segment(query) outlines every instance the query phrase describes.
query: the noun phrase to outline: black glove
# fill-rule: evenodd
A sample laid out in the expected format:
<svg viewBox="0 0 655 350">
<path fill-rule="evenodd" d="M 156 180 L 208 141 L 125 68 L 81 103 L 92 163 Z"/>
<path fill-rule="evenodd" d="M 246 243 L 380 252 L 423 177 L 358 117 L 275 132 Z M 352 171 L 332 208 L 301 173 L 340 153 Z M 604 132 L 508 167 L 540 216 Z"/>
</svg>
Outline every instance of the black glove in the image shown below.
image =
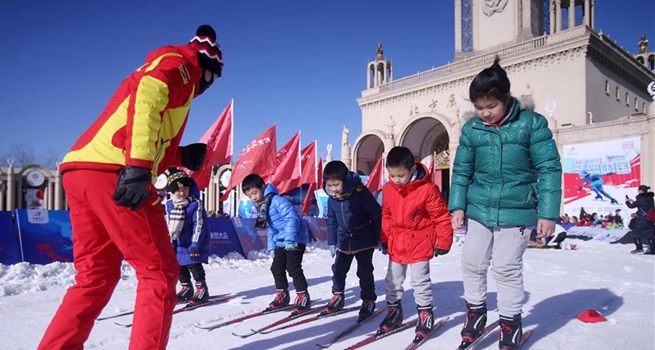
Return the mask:
<svg viewBox="0 0 655 350">
<path fill-rule="evenodd" d="M 448 250 L 438 249 L 440 248 L 435 248 L 434 251 L 434 256 L 437 257 L 440 255 L 445 255 L 449 253 L 449 251 Z"/>
<path fill-rule="evenodd" d="M 258 228 L 267 228 L 267 223 L 265 218 L 261 216 L 258 216 L 256 219 L 254 226 Z"/>
<path fill-rule="evenodd" d="M 131 166 L 125 166 L 119 174 L 117 187 L 112 197 L 116 202 L 117 205 L 129 207 L 134 211 L 138 210 L 145 202 L 151 194 L 152 185 L 151 174 L 150 170 L 144 168 Z"/>
<path fill-rule="evenodd" d="M 204 163 L 205 158 L 207 154 L 207 149 L 206 144 L 202 143 L 195 143 L 189 145 L 180 147 L 182 152 L 182 157 L 181 161 L 183 166 L 188 169 L 194 171 L 200 170 Z"/>
</svg>

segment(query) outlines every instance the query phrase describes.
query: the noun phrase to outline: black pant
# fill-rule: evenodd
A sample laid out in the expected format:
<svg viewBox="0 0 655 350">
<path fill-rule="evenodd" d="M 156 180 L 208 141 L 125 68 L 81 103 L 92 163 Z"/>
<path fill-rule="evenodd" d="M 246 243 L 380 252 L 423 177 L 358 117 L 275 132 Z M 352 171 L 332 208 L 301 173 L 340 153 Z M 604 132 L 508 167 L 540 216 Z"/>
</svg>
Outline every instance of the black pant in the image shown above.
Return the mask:
<svg viewBox="0 0 655 350">
<path fill-rule="evenodd" d="M 279 247 L 275 249 L 275 254 L 273 262 L 270 269 L 274 277 L 276 289 L 288 289 L 289 284 L 286 275 L 286 271 L 293 280 L 296 291 L 307 291 L 307 282 L 302 269 L 302 260 L 306 246 L 299 243 L 297 250 L 289 251 Z"/>
<path fill-rule="evenodd" d="M 362 300 L 368 300 L 375 301 L 377 297 L 375 291 L 374 277 L 373 274 L 374 269 L 372 261 L 373 254 L 375 249 L 369 249 L 353 254 L 345 254 L 337 250 L 335 262 L 332 266 L 333 276 L 333 290 L 343 292 L 345 288 L 346 277 L 354 257 L 357 261 L 357 274 L 361 291 L 360 296 Z"/>
<path fill-rule="evenodd" d="M 193 274 L 193 277 L 196 282 L 205 282 L 205 272 L 202 263 L 198 263 L 184 266 L 180 266 L 179 277 L 179 281 L 182 283 L 191 283 L 191 274 Z"/>
<path fill-rule="evenodd" d="M 560 247 L 562 242 L 567 238 L 567 236 L 566 232 L 561 232 L 556 235 L 552 235 L 546 238 L 546 243 L 550 243 L 551 241 L 555 242 L 557 247 Z"/>
</svg>

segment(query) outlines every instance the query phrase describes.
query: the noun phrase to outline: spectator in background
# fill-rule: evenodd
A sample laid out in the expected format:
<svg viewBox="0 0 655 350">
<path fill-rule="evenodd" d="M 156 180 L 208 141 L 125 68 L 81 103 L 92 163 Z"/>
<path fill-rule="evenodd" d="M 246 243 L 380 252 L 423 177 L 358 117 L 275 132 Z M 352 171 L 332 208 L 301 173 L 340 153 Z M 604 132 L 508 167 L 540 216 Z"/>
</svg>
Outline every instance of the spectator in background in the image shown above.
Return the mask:
<svg viewBox="0 0 655 350">
<path fill-rule="evenodd" d="M 638 194 L 634 200 L 629 198 L 626 194 L 626 206 L 633 209 L 637 209 L 636 216 L 632 230 L 634 237 L 636 248 L 635 250 L 631 251 L 631 254 L 644 254 L 642 240 L 647 240 L 650 246 L 650 251 L 646 254 L 655 254 L 653 247 L 655 244 L 655 225 L 651 222 L 647 221 L 645 217 L 646 214 L 654 204 L 654 193 L 649 191 L 650 187 L 641 184 L 638 188 Z"/>
<path fill-rule="evenodd" d="M 570 223 L 570 217 L 565 213 L 562 217 L 561 215 L 560 221 L 561 219 L 561 223 L 565 223 L 566 224 Z"/>
<path fill-rule="evenodd" d="M 603 217 L 599 218 L 597 212 L 596 214 L 595 212 L 591 214 L 591 219 L 592 223 L 591 226 L 596 227 L 600 222 L 602 226 L 602 218 Z"/>
<path fill-rule="evenodd" d="M 571 218 L 571 222 L 570 223 L 577 226 L 578 222 L 578 218 L 576 216 L 572 216 Z"/>
<path fill-rule="evenodd" d="M 622 227 L 624 226 L 623 220 L 621 214 L 621 209 L 617 209 L 615 210 L 615 214 L 613 217 L 614 222 L 615 222 Z"/>
</svg>

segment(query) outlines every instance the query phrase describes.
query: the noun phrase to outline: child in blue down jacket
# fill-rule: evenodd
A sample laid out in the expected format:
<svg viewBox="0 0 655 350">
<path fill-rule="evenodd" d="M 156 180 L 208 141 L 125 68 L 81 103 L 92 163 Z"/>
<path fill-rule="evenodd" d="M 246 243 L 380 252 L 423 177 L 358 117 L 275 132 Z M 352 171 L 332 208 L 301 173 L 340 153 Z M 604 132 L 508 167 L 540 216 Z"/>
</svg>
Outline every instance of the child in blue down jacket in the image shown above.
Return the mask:
<svg viewBox="0 0 655 350">
<path fill-rule="evenodd" d="M 266 310 L 273 310 L 289 306 L 290 298 L 288 288 L 287 272 L 292 279 L 296 290 L 296 298 L 291 315 L 306 313 L 311 307 L 311 302 L 307 288 L 307 282 L 302 269 L 302 261 L 308 239 L 308 234 L 306 224 L 288 200 L 281 196 L 272 184 L 267 185 L 258 174 L 249 174 L 242 182 L 242 192 L 257 205 L 259 213 L 255 226 L 267 228 L 268 234 L 267 250 L 273 261 L 271 268 L 277 292 L 276 297 Z"/>
</svg>

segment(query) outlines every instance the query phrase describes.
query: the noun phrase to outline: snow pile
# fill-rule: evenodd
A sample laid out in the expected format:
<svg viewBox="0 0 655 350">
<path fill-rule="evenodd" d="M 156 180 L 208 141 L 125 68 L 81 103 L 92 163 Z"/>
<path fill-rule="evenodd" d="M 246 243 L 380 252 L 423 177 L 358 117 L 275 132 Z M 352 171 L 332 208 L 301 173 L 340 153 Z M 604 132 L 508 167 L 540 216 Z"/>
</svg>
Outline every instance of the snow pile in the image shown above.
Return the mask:
<svg viewBox="0 0 655 350">
<path fill-rule="evenodd" d="M 27 263 L 20 263 L 13 265 L 0 265 L 0 297 L 43 291 L 53 288 L 64 287 L 68 287 L 74 284 L 74 279 L 76 272 L 72 264 L 56 262 L 48 265 L 34 265 Z"/>
</svg>

